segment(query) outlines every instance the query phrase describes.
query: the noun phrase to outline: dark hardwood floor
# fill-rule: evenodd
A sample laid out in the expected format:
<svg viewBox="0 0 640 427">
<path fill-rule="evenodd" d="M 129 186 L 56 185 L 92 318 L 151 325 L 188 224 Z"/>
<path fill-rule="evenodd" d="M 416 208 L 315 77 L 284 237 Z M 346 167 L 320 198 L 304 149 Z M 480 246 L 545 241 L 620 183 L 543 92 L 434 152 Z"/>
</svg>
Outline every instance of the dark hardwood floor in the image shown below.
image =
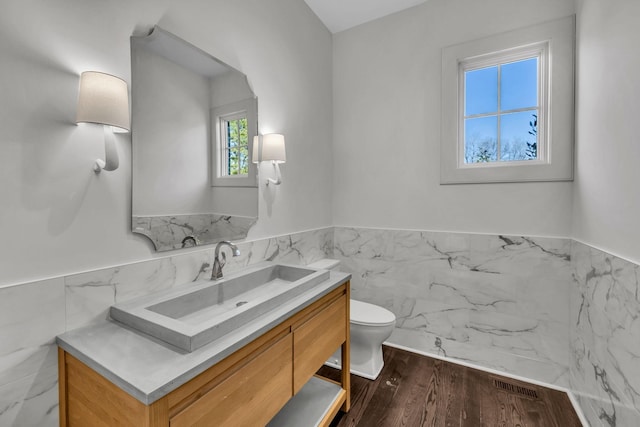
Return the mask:
<svg viewBox="0 0 640 427">
<path fill-rule="evenodd" d="M 356 426 L 364 427 L 379 426 L 454 426 L 477 427 L 481 426 L 556 427 L 581 427 L 580 422 L 566 393 L 499 376 L 390 347 L 383 346 L 385 365 L 379 377 L 374 382 L 351 374 L 351 409 L 348 414 L 339 413 L 331 427 Z M 324 366 L 318 374 L 339 381 L 340 371 Z"/>
</svg>

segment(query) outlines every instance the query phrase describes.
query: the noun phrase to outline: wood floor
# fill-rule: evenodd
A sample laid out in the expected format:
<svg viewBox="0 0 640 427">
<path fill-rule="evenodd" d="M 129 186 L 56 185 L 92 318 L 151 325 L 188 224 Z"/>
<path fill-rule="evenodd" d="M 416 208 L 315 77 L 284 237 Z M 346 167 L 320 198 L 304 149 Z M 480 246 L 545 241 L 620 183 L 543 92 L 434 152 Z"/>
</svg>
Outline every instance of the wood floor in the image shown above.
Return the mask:
<svg viewBox="0 0 640 427">
<path fill-rule="evenodd" d="M 566 394 L 561 392 L 427 357 L 390 347 L 383 346 L 385 365 L 379 377 L 374 381 L 351 375 L 351 409 L 348 414 L 339 413 L 331 427 L 356 426 L 364 427 L 381 426 L 454 426 L 477 427 L 481 426 L 556 427 L 581 427 L 580 422 Z M 340 371 L 324 366 L 319 372 L 322 376 L 338 380 Z"/>
</svg>

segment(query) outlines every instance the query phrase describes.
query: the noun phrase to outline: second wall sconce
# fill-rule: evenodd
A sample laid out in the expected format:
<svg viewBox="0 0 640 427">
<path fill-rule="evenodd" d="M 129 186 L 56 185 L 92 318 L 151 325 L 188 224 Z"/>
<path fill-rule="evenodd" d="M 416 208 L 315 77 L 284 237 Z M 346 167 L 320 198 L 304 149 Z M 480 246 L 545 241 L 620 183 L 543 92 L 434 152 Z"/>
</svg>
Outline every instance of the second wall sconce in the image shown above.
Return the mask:
<svg viewBox="0 0 640 427">
<path fill-rule="evenodd" d="M 118 168 L 119 161 L 113 130 L 128 132 L 130 127 L 128 87 L 126 81 L 111 75 L 94 71 L 86 71 L 81 74 L 77 110 L 76 123 L 92 123 L 104 125 L 105 159 L 97 159 L 93 168 L 97 174 L 102 170 L 112 171 Z"/>
<path fill-rule="evenodd" d="M 254 136 L 253 143 L 253 163 L 259 163 L 262 161 L 271 161 L 276 173 L 276 179 L 269 178 L 266 180 L 266 184 L 281 185 L 281 176 L 279 164 L 286 162 L 285 141 L 283 134 L 267 134 Z"/>
</svg>

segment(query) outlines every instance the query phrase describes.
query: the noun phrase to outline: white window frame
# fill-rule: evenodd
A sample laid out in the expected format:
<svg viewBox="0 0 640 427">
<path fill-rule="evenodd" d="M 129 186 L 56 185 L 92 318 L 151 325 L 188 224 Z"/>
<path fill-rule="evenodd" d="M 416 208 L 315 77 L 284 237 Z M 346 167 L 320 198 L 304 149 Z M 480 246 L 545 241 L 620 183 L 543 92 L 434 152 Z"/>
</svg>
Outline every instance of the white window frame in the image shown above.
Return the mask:
<svg viewBox="0 0 640 427">
<path fill-rule="evenodd" d="M 253 141 L 253 136 L 257 134 L 257 100 L 253 98 L 214 108 L 211 111 L 211 120 L 214 131 L 212 136 L 211 153 L 211 185 L 215 187 L 257 187 L 257 167 L 251 160 Z M 225 175 L 222 173 L 223 163 L 223 152 L 225 148 L 226 139 L 225 130 L 223 125 L 224 121 L 247 116 L 248 148 L 248 175 Z"/>
<path fill-rule="evenodd" d="M 462 168 L 469 167 L 502 167 L 517 164 L 544 164 L 547 160 L 546 118 L 548 114 L 547 89 L 547 74 L 544 70 L 546 69 L 548 60 L 548 41 L 504 51 L 467 59 L 460 61 L 458 69 L 459 97 L 458 104 L 460 108 L 459 115 L 458 142 L 458 167 Z M 465 144 L 466 140 L 465 127 L 465 120 L 471 117 L 465 116 L 466 107 L 465 103 L 466 99 L 465 73 L 470 71 L 497 66 L 533 58 L 538 58 L 537 83 L 537 97 L 538 103 L 535 107 L 538 113 L 537 130 L 537 159 L 533 160 L 507 161 L 498 160 L 485 163 L 465 163 Z M 498 108 L 496 112 L 497 124 L 498 147 L 500 147 L 500 124 L 501 116 L 515 112 L 530 111 L 529 107 L 521 109 L 507 110 L 502 110 L 500 105 L 501 89 L 501 75 L 498 71 Z M 494 116 L 492 113 L 473 115 L 475 116 Z"/>
<path fill-rule="evenodd" d="M 442 52 L 442 108 L 441 131 L 441 184 L 544 181 L 573 181 L 574 111 L 574 69 L 575 17 L 569 17 L 445 48 Z M 532 57 L 540 53 L 539 75 L 538 160 L 498 161 L 476 164 L 464 163 L 464 71 L 485 67 Z"/>
<path fill-rule="evenodd" d="M 248 169 L 247 174 L 229 175 L 227 166 L 230 153 L 229 147 L 228 128 L 227 123 L 238 120 L 247 119 L 247 129 L 248 127 L 248 120 L 246 111 L 241 111 L 218 117 L 219 133 L 218 138 L 218 149 L 220 153 L 218 160 L 218 165 L 217 172 L 220 177 L 239 177 L 239 178 L 248 176 Z M 249 150 L 249 139 L 251 139 L 251 135 L 247 135 L 247 150 Z M 248 165 L 250 163 L 249 153 L 247 159 Z"/>
</svg>

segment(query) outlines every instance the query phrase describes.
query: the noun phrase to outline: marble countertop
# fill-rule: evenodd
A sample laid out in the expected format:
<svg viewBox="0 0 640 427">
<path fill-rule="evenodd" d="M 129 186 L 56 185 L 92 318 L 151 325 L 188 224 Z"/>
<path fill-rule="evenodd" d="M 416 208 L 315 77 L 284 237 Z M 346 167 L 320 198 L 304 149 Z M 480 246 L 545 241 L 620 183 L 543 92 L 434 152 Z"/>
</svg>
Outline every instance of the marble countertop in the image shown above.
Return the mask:
<svg viewBox="0 0 640 427">
<path fill-rule="evenodd" d="M 184 351 L 131 329 L 113 321 L 69 331 L 57 337 L 57 344 L 63 349 L 145 404 L 150 404 L 184 384 L 242 347 L 344 283 L 352 276 L 346 273 L 331 271 L 330 278 L 253 321 L 214 341 L 190 353 Z"/>
</svg>

